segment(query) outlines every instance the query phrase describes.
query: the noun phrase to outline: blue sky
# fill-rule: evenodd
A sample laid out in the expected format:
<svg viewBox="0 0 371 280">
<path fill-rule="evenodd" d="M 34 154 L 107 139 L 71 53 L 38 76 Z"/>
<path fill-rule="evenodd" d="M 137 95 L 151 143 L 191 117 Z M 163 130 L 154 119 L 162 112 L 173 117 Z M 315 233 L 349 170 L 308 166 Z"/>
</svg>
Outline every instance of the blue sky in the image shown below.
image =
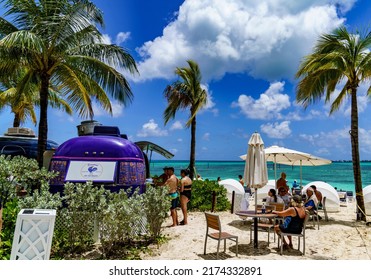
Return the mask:
<svg viewBox="0 0 371 280">
<path fill-rule="evenodd" d="M 297 81 L 294 76 L 301 59 L 310 52 L 320 34 L 330 32 L 343 23 L 351 30 L 370 28 L 371 2 L 364 0 L 262 0 L 258 1 L 250 0 L 166 0 L 161 2 L 149 0 L 122 1 L 118 0 L 95 0 L 94 2 L 104 13 L 105 27 L 102 31 L 107 43 L 114 43 L 125 47 L 135 59 L 140 72 L 140 76 L 128 76 L 134 95 L 133 103 L 125 108 L 113 101 L 114 115 L 110 117 L 97 106 L 95 110 L 95 120 L 105 125 L 115 125 L 133 141 L 146 140 L 159 144 L 175 154 L 174 160 L 189 159 L 190 131 L 184 127 L 189 112 L 179 112 L 174 120 L 164 126 L 163 113 L 167 105 L 162 93 L 166 86 L 178 79 L 174 73 L 175 68 L 185 66 L 188 59 L 198 61 L 203 77 L 202 83 L 209 93 L 209 103 L 197 116 L 197 137 L 196 160 L 239 160 L 239 156 L 246 153 L 248 140 L 253 132 L 257 131 L 261 134 L 266 146 L 277 145 L 310 153 L 333 160 L 351 159 L 351 149 L 349 136 L 350 116 L 349 101 L 345 102 L 339 111 L 329 116 L 329 105 L 321 102 L 304 109 L 295 102 L 295 88 Z M 60 143 L 78 135 L 76 127 L 82 120 L 77 115 L 69 116 L 61 112 L 49 110 L 49 138 Z M 371 159 L 371 124 L 368 120 L 371 111 L 366 93 L 367 85 L 359 87 L 359 120 L 361 160 Z M 0 134 L 12 125 L 12 117 L 8 109 L 0 111 Z M 27 122 L 25 126 L 33 128 L 37 133 L 37 128 Z M 160 155 L 154 159 L 162 159 Z"/>
</svg>

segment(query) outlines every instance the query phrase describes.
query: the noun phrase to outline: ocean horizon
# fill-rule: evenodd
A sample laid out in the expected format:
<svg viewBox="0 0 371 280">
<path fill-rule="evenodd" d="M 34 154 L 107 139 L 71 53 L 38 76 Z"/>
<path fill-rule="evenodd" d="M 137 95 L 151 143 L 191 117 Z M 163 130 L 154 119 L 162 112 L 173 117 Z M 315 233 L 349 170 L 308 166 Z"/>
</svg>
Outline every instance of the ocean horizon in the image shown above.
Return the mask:
<svg viewBox="0 0 371 280">
<path fill-rule="evenodd" d="M 328 183 L 339 191 L 341 190 L 354 192 L 353 166 L 351 161 L 335 161 L 329 165 L 315 166 L 302 166 L 302 186 L 314 181 L 322 181 Z M 215 180 L 220 176 L 222 180 L 227 179 L 234 179 L 238 180 L 238 174 L 243 176 L 245 163 L 244 161 L 200 160 L 196 162 L 196 172 L 204 179 Z M 156 175 L 161 175 L 165 166 L 170 166 L 174 167 L 176 176 L 180 177 L 180 170 L 188 167 L 190 161 L 184 160 L 152 160 L 150 163 L 150 173 L 152 177 Z M 286 172 L 288 184 L 291 188 L 294 179 L 300 184 L 300 166 L 290 166 L 281 164 L 277 164 L 276 168 L 277 180 L 280 176 L 281 172 Z M 371 161 L 361 161 L 362 182 L 363 188 L 371 184 Z M 274 167 L 274 162 L 267 162 L 268 172 L 268 180 L 275 180 Z"/>
</svg>

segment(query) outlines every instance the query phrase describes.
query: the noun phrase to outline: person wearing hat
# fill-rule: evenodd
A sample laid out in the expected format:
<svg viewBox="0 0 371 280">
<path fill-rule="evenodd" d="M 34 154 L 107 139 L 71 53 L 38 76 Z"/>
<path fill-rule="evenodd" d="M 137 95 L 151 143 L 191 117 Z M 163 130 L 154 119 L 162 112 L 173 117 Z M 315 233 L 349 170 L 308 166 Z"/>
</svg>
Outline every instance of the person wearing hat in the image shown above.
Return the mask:
<svg viewBox="0 0 371 280">
<path fill-rule="evenodd" d="M 168 195 L 170 196 L 171 200 L 171 205 L 170 210 L 173 224 L 169 227 L 173 227 L 178 225 L 178 220 L 177 213 L 176 209 L 178 204 L 178 178 L 175 176 L 173 167 L 167 167 L 167 172 L 166 172 L 169 177 L 165 182 L 163 185 L 168 187 L 169 191 Z"/>
<path fill-rule="evenodd" d="M 169 177 L 169 174 L 168 176 L 167 171 L 168 167 L 166 165 L 163 169 L 163 171 L 164 173 L 160 175 L 160 176 L 156 178 L 155 182 L 155 186 L 163 186 L 165 182 L 166 182 Z"/>
</svg>

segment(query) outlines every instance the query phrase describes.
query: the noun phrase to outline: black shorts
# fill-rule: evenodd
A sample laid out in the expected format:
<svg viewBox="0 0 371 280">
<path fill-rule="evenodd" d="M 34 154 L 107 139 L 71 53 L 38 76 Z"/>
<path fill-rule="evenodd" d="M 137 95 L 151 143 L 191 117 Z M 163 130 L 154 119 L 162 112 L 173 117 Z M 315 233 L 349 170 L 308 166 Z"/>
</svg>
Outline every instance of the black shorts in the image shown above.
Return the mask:
<svg viewBox="0 0 371 280">
<path fill-rule="evenodd" d="M 300 234 L 302 231 L 302 229 L 295 229 L 289 228 L 285 228 L 283 224 L 280 224 L 279 227 L 282 232 L 285 233 Z"/>
<path fill-rule="evenodd" d="M 191 200 L 191 190 L 185 190 L 182 192 L 180 192 L 180 195 L 184 195 L 185 196 L 190 200 Z"/>
</svg>

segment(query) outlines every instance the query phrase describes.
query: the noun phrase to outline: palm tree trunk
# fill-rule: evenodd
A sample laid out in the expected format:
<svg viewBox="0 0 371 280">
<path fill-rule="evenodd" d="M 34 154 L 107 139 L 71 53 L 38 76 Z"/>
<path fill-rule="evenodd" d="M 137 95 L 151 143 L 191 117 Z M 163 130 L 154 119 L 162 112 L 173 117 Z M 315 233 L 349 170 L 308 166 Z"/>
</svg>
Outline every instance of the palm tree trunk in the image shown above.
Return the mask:
<svg viewBox="0 0 371 280">
<path fill-rule="evenodd" d="M 42 74 L 41 77 L 40 100 L 40 115 L 39 119 L 38 142 L 38 151 L 37 158 L 38 164 L 40 168 L 43 166 L 43 154 L 46 149 L 47 138 L 48 134 L 47 112 L 48 106 L 48 92 L 50 76 L 47 74 Z"/>
<path fill-rule="evenodd" d="M 192 120 L 191 127 L 191 141 L 190 160 L 190 172 L 189 176 L 193 181 L 194 177 L 195 161 L 195 156 L 196 138 L 196 116 L 194 116 Z"/>
<path fill-rule="evenodd" d="M 13 123 L 13 127 L 19 127 L 20 125 L 20 121 L 19 114 L 15 113 L 13 114 L 15 114 L 14 117 Z"/>
<path fill-rule="evenodd" d="M 358 125 L 358 117 L 357 94 L 357 88 L 353 87 L 351 90 L 351 130 L 350 132 L 351 136 L 352 154 L 353 170 L 355 187 L 357 206 L 358 206 L 357 211 L 358 215 L 357 216 L 357 220 L 361 220 L 366 221 L 365 208 L 364 201 L 362 184 L 360 163 L 359 150 Z"/>
</svg>

